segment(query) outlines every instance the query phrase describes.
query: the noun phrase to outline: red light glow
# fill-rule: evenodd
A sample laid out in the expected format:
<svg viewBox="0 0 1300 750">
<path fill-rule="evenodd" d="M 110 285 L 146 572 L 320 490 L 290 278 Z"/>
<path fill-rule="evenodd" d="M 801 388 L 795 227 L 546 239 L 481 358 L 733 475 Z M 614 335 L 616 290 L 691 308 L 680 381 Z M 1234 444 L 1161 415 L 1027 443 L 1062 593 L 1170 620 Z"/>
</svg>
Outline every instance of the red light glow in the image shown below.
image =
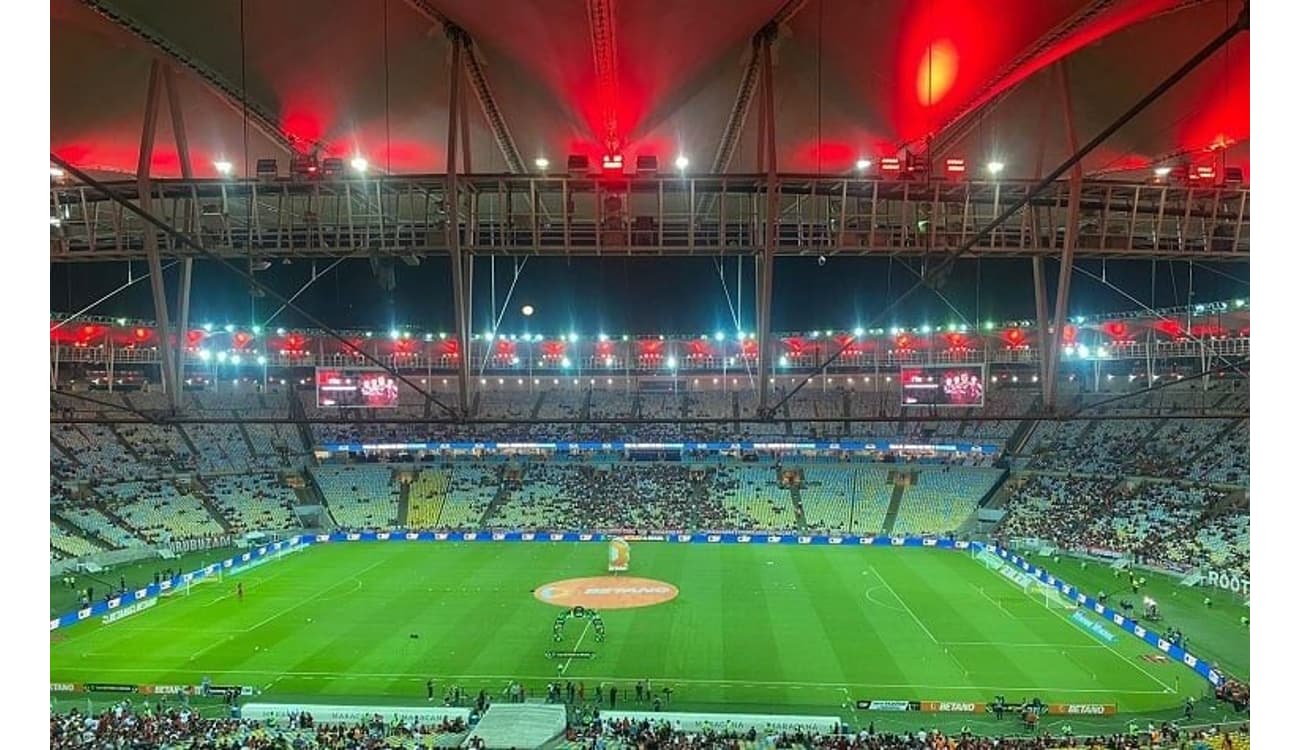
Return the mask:
<svg viewBox="0 0 1300 750">
<path fill-rule="evenodd" d="M 957 78 L 958 66 L 958 56 L 956 48 L 950 39 L 941 39 L 930 43 L 917 66 L 916 83 L 917 101 L 926 106 L 932 106 L 946 96 L 951 90 Z"/>
</svg>

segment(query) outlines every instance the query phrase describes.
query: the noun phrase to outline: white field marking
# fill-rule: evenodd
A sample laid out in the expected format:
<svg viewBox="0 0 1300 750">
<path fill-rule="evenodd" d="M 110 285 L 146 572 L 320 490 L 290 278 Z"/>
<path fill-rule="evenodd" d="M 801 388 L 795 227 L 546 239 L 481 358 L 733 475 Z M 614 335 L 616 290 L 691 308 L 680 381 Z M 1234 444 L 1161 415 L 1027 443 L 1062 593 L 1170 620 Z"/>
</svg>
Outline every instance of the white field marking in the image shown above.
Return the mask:
<svg viewBox="0 0 1300 750">
<path fill-rule="evenodd" d="M 1013 617 L 1001 602 L 990 597 L 984 591 L 982 587 L 976 587 L 976 589 L 980 594 L 982 596 L 999 608 L 1003 613 L 1010 617 Z M 1018 619 L 1017 617 L 1012 619 Z"/>
<path fill-rule="evenodd" d="M 1102 644 L 1071 644 L 1049 643 L 1014 642 L 967 641 L 941 642 L 945 646 L 972 647 L 1026 648 L 1052 648 L 1068 650 L 1074 650 L 1105 649 Z"/>
<path fill-rule="evenodd" d="M 885 603 L 877 599 L 873 595 L 874 592 L 885 587 L 884 586 L 878 585 L 867 590 L 865 594 L 866 598 L 870 601 L 885 609 L 906 614 L 906 611 L 896 606 Z"/>
<path fill-rule="evenodd" d="M 285 571 L 277 565 L 277 571 L 265 576 L 252 579 L 245 588 L 246 592 L 255 589 L 288 571 Z M 231 590 L 199 606 L 203 607 L 207 607 L 235 596 L 235 591 Z M 226 582 L 224 577 L 218 584 L 222 584 Z M 226 577 L 230 577 L 228 573 Z"/>
<path fill-rule="evenodd" d="M 1102 645 L 1124 663 L 1164 688 L 1164 694 L 1175 694 L 1176 690 L 1141 666 L 1123 655 L 1109 643 L 1103 643 Z M 1060 612 L 1044 605 L 1044 608 L 1056 615 L 1063 621 L 1070 625 L 1072 629 L 1077 629 L 1076 625 L 1066 616 Z M 1015 584 L 999 575 L 993 575 L 994 578 L 1005 581 L 1007 585 L 1015 587 Z M 1016 587 L 1019 590 L 1024 591 Z"/>
<path fill-rule="evenodd" d="M 916 688 L 938 690 L 968 691 L 972 690 L 993 691 L 1001 690 L 1027 692 L 1038 691 L 1071 694 L 1163 695 L 1166 691 L 1152 690 L 1140 691 L 1103 688 L 1065 688 L 1035 685 L 1025 687 L 1002 685 L 936 685 L 912 683 L 857 683 L 771 681 L 749 682 L 669 677 L 651 678 L 659 682 L 695 685 L 750 686 L 772 689 L 784 689 L 795 687 L 836 689 L 845 688 Z M 215 670 L 203 669 L 203 674 L 222 675 L 280 675 L 285 678 L 334 680 L 343 679 L 368 679 L 422 681 L 429 679 L 428 673 L 372 673 L 266 670 Z M 444 675 L 436 675 L 437 679 L 474 680 L 553 680 L 555 675 L 485 674 Z M 151 667 L 98 668 L 89 670 L 71 670 L 76 674 L 86 674 L 94 672 L 134 674 L 174 670 L 174 664 Z M 611 682 L 627 681 L 627 676 L 604 676 L 595 675 L 584 677 L 589 680 Z"/>
<path fill-rule="evenodd" d="M 924 623 L 911 609 L 907 604 L 896 592 L 885 579 L 873 566 L 869 566 L 883 585 L 894 597 L 904 609 L 921 628 L 923 631 L 932 642 L 938 644 L 939 641 Z"/>
<path fill-rule="evenodd" d="M 584 640 L 591 625 L 591 618 L 586 618 L 586 624 L 578 640 L 575 644 L 572 650 L 576 652 L 583 641 Z M 561 671 L 561 674 L 567 674 L 567 671 L 574 657 L 570 656 L 566 661 Z"/>
<path fill-rule="evenodd" d="M 391 558 L 385 558 L 377 561 L 348 578 L 342 579 L 293 605 L 274 613 L 255 624 L 247 628 L 242 632 L 249 633 L 288 613 L 320 598 L 327 592 L 346 582 L 358 581 L 361 575 L 391 560 Z"/>
</svg>

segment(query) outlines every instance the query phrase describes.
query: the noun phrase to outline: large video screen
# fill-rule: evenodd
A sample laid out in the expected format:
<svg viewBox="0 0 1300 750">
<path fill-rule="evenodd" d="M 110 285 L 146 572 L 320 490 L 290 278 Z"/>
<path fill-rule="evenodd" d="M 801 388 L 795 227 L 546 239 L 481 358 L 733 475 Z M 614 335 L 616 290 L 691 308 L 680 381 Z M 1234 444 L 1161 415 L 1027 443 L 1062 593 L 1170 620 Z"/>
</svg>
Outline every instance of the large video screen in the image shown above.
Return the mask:
<svg viewBox="0 0 1300 750">
<path fill-rule="evenodd" d="M 316 385 L 317 403 L 318 407 L 364 408 L 396 408 L 399 404 L 397 379 L 384 370 L 359 368 L 317 368 L 315 381 Z"/>
<path fill-rule="evenodd" d="M 900 376 L 902 405 L 906 406 L 983 407 L 985 402 L 985 377 L 983 365 L 936 365 L 920 367 L 902 366 Z"/>
</svg>

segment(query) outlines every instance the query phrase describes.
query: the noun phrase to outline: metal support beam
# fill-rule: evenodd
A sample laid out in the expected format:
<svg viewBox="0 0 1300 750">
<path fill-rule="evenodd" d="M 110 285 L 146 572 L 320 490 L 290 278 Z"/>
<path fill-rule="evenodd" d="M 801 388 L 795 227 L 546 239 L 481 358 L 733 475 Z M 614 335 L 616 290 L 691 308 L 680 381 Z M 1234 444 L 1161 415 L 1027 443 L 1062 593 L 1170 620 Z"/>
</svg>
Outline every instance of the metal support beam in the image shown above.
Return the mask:
<svg viewBox="0 0 1300 750">
<path fill-rule="evenodd" d="M 1059 363 L 1062 336 L 1067 319 L 1070 287 L 1072 275 L 1075 246 L 1077 242 L 1083 174 L 1081 162 L 1076 161 L 1070 172 L 1066 227 L 1058 279 L 1055 309 L 1049 336 L 1050 345 L 1046 348 L 1047 384 L 1045 390 L 1044 409 L 1050 412 L 1056 409 L 1056 390 L 1055 383 Z M 1059 90 L 1068 145 L 1072 152 L 1077 151 L 1078 146 L 1072 107 L 1072 101 L 1066 61 L 1062 60 L 1057 66 L 1055 72 Z"/>
<path fill-rule="evenodd" d="M 193 259 L 188 257 L 182 261 L 180 285 L 178 291 L 178 309 L 179 321 L 176 330 L 174 356 L 175 379 L 174 383 L 175 403 L 178 410 L 184 408 L 184 392 L 183 385 L 188 328 Z M 171 67 L 164 67 L 162 71 L 164 88 L 166 93 L 182 177 L 187 180 L 194 178 L 179 91 L 175 81 L 175 74 Z M 194 238 L 197 243 L 202 244 L 202 235 L 198 230 L 197 203 L 186 200 L 184 204 L 184 220 L 182 231 Z"/>
<path fill-rule="evenodd" d="M 462 102 L 460 82 L 463 75 L 462 66 L 463 40 L 460 33 L 449 30 L 448 35 L 452 43 L 452 60 L 450 74 L 450 95 L 447 131 L 447 184 L 446 195 L 447 237 L 452 273 L 452 286 L 456 328 L 460 349 L 457 366 L 458 406 L 460 417 L 469 417 L 470 358 L 470 339 L 468 306 L 464 278 L 459 221 L 460 211 L 460 194 L 457 171 L 457 140 L 459 128 L 458 114 Z"/>
<path fill-rule="evenodd" d="M 504 117 L 499 108 L 490 86 L 482 63 L 478 56 L 473 39 L 464 29 L 456 24 L 426 0 L 406 0 L 406 4 L 428 21 L 441 25 L 450 33 L 454 30 L 461 37 L 464 47 L 464 65 L 469 84 L 473 89 L 482 109 L 487 124 L 510 172 L 518 174 L 526 172 L 526 167 Z"/>
<path fill-rule="evenodd" d="M 596 83 L 601 114 L 603 131 L 600 135 L 607 153 L 617 153 L 622 146 L 618 112 L 619 94 L 615 10 L 614 0 L 587 0 L 586 4 Z"/>
<path fill-rule="evenodd" d="M 158 245 L 157 232 L 147 230 L 144 234 L 144 244 L 150 276 L 150 283 L 158 336 L 161 343 L 159 351 L 162 368 L 163 386 L 169 405 L 174 412 L 178 407 L 176 396 L 176 381 L 173 353 L 168 345 L 171 328 L 169 322 L 166 293 Z M 155 139 L 158 109 L 158 98 L 162 91 L 161 64 L 155 59 L 150 68 L 137 171 L 138 198 L 142 211 L 151 212 L 151 192 L 150 169 Z"/>
<path fill-rule="evenodd" d="M 107 0 L 82 0 L 83 4 L 106 19 L 134 36 L 140 41 L 153 48 L 153 52 L 189 70 L 226 105 L 242 117 L 246 114 L 250 125 L 290 153 L 316 150 L 320 144 L 291 135 L 279 126 L 277 118 L 269 111 L 253 102 L 246 100 L 241 90 L 214 70 L 196 59 L 159 32 L 146 26 Z"/>
<path fill-rule="evenodd" d="M 786 23 L 806 4 L 806 0 L 788 0 L 767 23 L 755 33 L 751 40 L 749 59 L 741 76 L 736 96 L 712 163 L 712 173 L 721 174 L 727 171 L 745 125 L 755 89 L 758 83 L 762 59 L 761 47 L 765 39 L 768 44 L 775 43 L 779 28 Z M 761 165 L 757 170 L 762 171 Z"/>
<path fill-rule="evenodd" d="M 762 131 L 766 134 L 766 144 L 760 144 L 766 164 L 766 231 L 756 276 L 756 309 L 758 316 L 759 417 L 765 419 L 771 416 L 767 410 L 773 370 L 771 359 L 771 309 L 775 252 L 777 241 L 778 215 L 779 207 L 776 157 L 772 57 L 770 39 L 762 42 L 762 85 L 763 115 Z"/>
</svg>

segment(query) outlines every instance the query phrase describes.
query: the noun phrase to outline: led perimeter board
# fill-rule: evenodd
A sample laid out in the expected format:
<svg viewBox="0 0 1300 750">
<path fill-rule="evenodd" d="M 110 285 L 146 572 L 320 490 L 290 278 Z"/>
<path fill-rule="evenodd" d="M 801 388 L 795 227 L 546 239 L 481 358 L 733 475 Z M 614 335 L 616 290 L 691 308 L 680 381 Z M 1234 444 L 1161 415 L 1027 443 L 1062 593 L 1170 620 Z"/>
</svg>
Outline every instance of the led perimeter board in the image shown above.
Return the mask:
<svg viewBox="0 0 1300 750">
<path fill-rule="evenodd" d="M 364 408 L 394 408 L 399 405 L 398 386 L 396 379 L 385 370 L 374 368 L 317 368 L 315 376 L 317 407 Z"/>
<path fill-rule="evenodd" d="M 904 366 L 900 369 L 901 401 L 903 406 L 974 407 L 983 407 L 985 403 L 985 365 L 950 365 Z"/>
</svg>

